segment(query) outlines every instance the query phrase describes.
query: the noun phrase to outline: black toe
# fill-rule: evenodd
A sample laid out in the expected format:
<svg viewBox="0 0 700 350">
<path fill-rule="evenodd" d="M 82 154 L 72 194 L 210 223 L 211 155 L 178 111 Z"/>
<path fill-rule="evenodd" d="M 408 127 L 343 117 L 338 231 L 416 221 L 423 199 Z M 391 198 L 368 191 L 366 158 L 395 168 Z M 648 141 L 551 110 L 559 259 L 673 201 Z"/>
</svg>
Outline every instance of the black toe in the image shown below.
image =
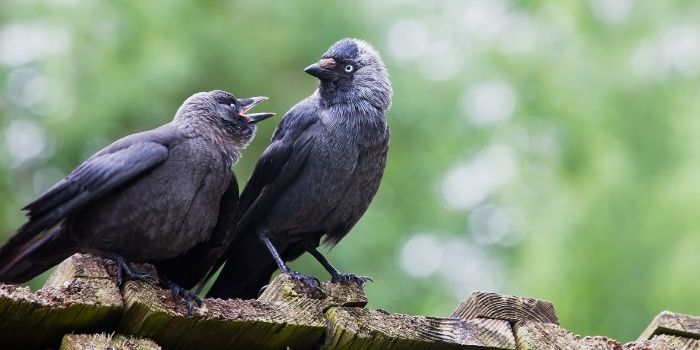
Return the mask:
<svg viewBox="0 0 700 350">
<path fill-rule="evenodd" d="M 314 291 L 323 292 L 320 286 L 320 281 L 315 276 L 302 274 L 302 273 L 292 271 L 287 274 L 294 279 L 303 283 Z"/>
<path fill-rule="evenodd" d="M 368 282 L 373 282 L 373 278 L 366 276 L 359 276 L 349 273 L 347 274 L 339 273 L 332 276 L 331 283 L 356 283 L 362 286 Z"/>
<path fill-rule="evenodd" d="M 121 287 L 123 283 L 127 280 L 132 280 L 148 282 L 156 282 L 156 279 L 150 274 L 139 270 L 131 266 L 121 257 L 117 257 L 116 260 L 117 265 L 116 267 L 117 271 L 117 275 L 116 282 L 117 286 Z"/>
<path fill-rule="evenodd" d="M 184 300 L 188 315 L 192 313 L 193 307 L 193 300 L 200 308 L 203 304 L 203 301 L 197 294 L 176 284 L 171 282 L 167 283 L 169 289 L 173 295 L 175 299 L 181 298 Z"/>
</svg>

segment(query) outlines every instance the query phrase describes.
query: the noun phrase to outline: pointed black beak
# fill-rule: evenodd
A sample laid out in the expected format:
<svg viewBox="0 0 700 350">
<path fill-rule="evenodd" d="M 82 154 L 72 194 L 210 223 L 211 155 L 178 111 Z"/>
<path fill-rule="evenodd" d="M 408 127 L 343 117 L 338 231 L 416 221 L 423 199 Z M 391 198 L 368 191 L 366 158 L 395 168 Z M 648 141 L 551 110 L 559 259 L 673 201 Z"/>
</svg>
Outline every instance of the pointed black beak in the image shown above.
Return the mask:
<svg viewBox="0 0 700 350">
<path fill-rule="evenodd" d="M 331 81 L 337 81 L 340 77 L 335 69 L 336 65 L 336 61 L 331 58 L 326 58 L 305 68 L 305 72 L 322 80 Z"/>
<path fill-rule="evenodd" d="M 250 114 L 246 114 L 248 111 L 258 104 L 269 99 L 267 98 L 269 97 L 261 96 L 238 100 L 238 113 L 248 119 L 248 123 L 252 123 L 254 124 L 258 122 L 269 118 L 275 115 L 275 113 L 267 112 L 263 112 Z"/>
</svg>

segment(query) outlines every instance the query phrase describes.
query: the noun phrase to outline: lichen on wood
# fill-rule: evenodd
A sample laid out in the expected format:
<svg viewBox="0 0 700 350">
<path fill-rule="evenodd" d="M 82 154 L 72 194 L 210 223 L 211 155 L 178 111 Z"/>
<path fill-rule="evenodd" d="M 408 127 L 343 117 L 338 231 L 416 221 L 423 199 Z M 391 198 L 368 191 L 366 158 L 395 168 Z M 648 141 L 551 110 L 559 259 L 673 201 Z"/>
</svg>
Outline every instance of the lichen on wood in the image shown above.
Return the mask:
<svg viewBox="0 0 700 350">
<path fill-rule="evenodd" d="M 172 294 L 151 284 L 140 282 L 127 282 L 123 289 L 125 312 L 117 328 L 119 332 L 152 338 L 167 349 L 188 348 L 242 348 L 275 349 L 289 347 L 293 349 L 302 349 L 311 347 L 318 343 L 325 333 L 326 325 L 323 313 L 328 307 L 347 305 L 364 305 L 367 301 L 361 288 L 340 284 L 323 284 L 321 293 L 314 292 L 300 282 L 294 280 L 286 275 L 277 276 L 258 300 L 222 299 L 205 299 L 202 307 L 195 307 L 192 314 L 188 316 L 183 302 L 173 299 Z"/>
<path fill-rule="evenodd" d="M 92 332 L 110 329 L 120 315 L 122 303 L 120 294 L 100 260 L 84 255 L 74 255 L 60 265 L 42 289 L 34 293 L 27 288 L 9 285 L 0 285 L 0 344 L 19 344 L 26 348 L 34 348 L 57 344 L 65 333 L 77 331 Z"/>
<path fill-rule="evenodd" d="M 606 337 L 580 337 L 560 327 L 552 304 L 541 300 L 479 292 L 473 294 L 463 302 L 450 318 L 405 315 L 363 308 L 368 303 L 362 287 L 353 283 L 323 283 L 319 292 L 286 275 L 277 276 L 258 300 L 239 300 L 205 299 L 203 307 L 196 307 L 191 315 L 187 312 L 183 301 L 174 299 L 172 293 L 152 283 L 129 281 L 119 291 L 114 282 L 115 264 L 110 261 L 83 255 L 75 255 L 60 265 L 41 290 L 34 292 L 25 287 L 0 285 L 0 344 L 18 348 L 54 348 L 61 344 L 66 349 L 157 349 L 159 345 L 167 349 L 383 349 L 484 349 L 531 350 L 566 349 L 589 350 L 663 350 L 671 349 L 700 350 L 700 317 L 664 312 L 657 316 L 638 341 L 624 344 Z M 63 335 L 73 333 L 115 332 L 119 333 L 112 338 L 104 334 L 90 335 Z"/>
<path fill-rule="evenodd" d="M 63 337 L 61 344 L 60 350 L 104 350 L 108 349 L 119 350 L 161 350 L 160 346 L 151 340 L 116 334 L 108 334 L 102 333 L 100 334 L 69 334 Z"/>
</svg>

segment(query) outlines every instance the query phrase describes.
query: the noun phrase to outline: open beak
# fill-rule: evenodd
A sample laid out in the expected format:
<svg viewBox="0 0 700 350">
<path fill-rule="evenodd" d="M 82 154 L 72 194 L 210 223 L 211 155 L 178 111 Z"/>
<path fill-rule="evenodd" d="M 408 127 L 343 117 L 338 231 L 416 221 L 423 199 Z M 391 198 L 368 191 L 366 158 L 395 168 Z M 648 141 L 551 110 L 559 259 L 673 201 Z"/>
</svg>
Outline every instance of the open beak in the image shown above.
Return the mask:
<svg viewBox="0 0 700 350">
<path fill-rule="evenodd" d="M 275 113 L 267 112 L 263 112 L 257 113 L 247 114 L 248 111 L 258 104 L 269 99 L 267 98 L 269 97 L 261 96 L 238 100 L 239 103 L 238 112 L 240 115 L 245 117 L 248 119 L 248 123 L 252 123 L 254 124 L 271 117 L 275 115 Z"/>
<path fill-rule="evenodd" d="M 331 58 L 326 58 L 305 68 L 305 72 L 322 80 L 331 81 L 337 81 L 340 77 L 335 69 L 336 65 L 336 61 Z"/>
</svg>

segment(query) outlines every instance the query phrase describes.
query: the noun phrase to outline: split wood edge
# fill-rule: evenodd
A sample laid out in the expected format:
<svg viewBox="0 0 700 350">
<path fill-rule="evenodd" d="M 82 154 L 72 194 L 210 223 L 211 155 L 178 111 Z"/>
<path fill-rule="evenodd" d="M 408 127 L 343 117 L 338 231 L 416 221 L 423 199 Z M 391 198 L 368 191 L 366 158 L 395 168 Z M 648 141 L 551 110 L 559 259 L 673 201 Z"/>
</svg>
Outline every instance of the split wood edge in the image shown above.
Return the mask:
<svg viewBox="0 0 700 350">
<path fill-rule="evenodd" d="M 286 275 L 277 276 L 258 300 L 232 300 L 206 299 L 202 308 L 195 308 L 193 315 L 187 315 L 181 301 L 173 300 L 170 292 L 143 282 L 127 282 L 120 293 L 114 284 L 113 265 L 85 255 L 74 255 L 59 266 L 40 291 L 33 293 L 23 287 L 0 285 L 0 342 L 11 336 L 28 346 L 42 346 L 55 338 L 55 345 L 69 332 L 117 331 L 127 335 L 154 339 L 161 347 L 172 348 L 232 347 L 245 345 L 271 349 L 290 345 L 294 348 L 322 347 L 326 349 L 400 349 L 408 347 L 415 349 L 466 348 L 473 349 L 555 349 L 559 346 L 587 349 L 614 349 L 621 343 L 605 337 L 579 337 L 561 328 L 553 305 L 549 301 L 481 292 L 472 293 L 448 318 L 403 315 L 363 308 L 368 301 L 361 287 L 353 284 L 322 284 L 323 293 L 317 293 Z M 626 344 L 624 348 L 657 349 L 700 349 L 700 317 L 664 312 L 658 315 L 635 343 Z"/>
</svg>

